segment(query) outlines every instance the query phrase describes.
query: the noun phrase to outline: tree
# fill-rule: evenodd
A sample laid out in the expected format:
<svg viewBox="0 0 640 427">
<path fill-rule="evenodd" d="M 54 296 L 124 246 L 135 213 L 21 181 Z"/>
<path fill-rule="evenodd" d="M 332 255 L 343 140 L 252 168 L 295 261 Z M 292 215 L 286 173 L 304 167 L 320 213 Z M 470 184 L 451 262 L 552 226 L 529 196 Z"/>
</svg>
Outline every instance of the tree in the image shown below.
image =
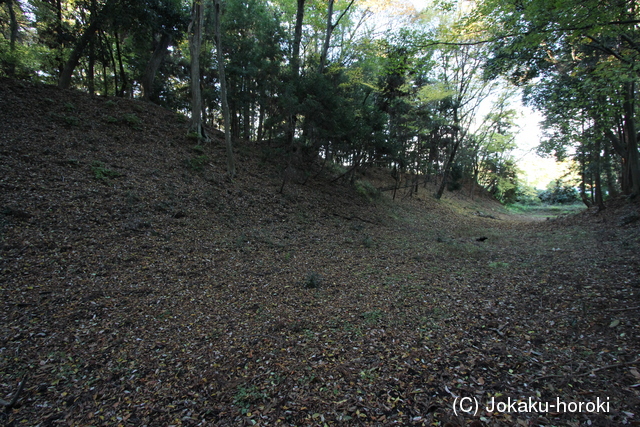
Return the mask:
<svg viewBox="0 0 640 427">
<path fill-rule="evenodd" d="M 234 178 L 236 173 L 232 144 L 230 124 L 230 118 L 229 107 L 227 99 L 227 85 L 225 75 L 225 68 L 220 25 L 221 14 L 220 9 L 220 0 L 214 0 L 215 14 L 215 34 L 217 50 L 218 74 L 219 72 L 221 98 L 223 111 L 225 134 L 225 139 L 227 159 L 227 173 L 230 178 Z"/>
<path fill-rule="evenodd" d="M 104 24 L 108 15 L 113 12 L 111 10 L 115 0 L 107 0 L 105 4 L 98 10 L 92 11 L 89 22 L 76 42 L 60 74 L 58 85 L 61 89 L 67 89 L 70 87 L 73 73 L 90 42 L 98 31 Z"/>
<path fill-rule="evenodd" d="M 22 14 L 22 10 L 19 3 L 13 0 L 2 0 L 0 4 L 5 3 L 7 14 L 9 18 L 9 53 L 2 53 L 2 67 L 8 76 L 12 77 L 15 75 L 17 58 L 16 55 L 19 26 L 17 14 Z"/>
<path fill-rule="evenodd" d="M 199 140 L 209 140 L 202 122 L 202 98 L 200 74 L 200 57 L 202 42 L 202 31 L 204 24 L 204 0 L 194 0 L 192 3 L 192 17 L 188 31 L 189 35 L 190 65 L 191 110 L 191 119 L 190 132 L 196 135 Z"/>
<path fill-rule="evenodd" d="M 508 75 L 514 83 L 524 85 L 535 80 L 537 85 L 576 76 L 581 76 L 581 84 L 575 85 L 574 99 L 580 102 L 594 94 L 594 87 L 599 92 L 598 105 L 582 105 L 588 116 L 597 121 L 597 127 L 622 158 L 625 166 L 622 182 L 623 192 L 630 194 L 640 194 L 640 166 L 638 158 L 638 139 L 635 121 L 638 73 L 640 58 L 640 35 L 637 30 L 638 22 L 638 8 L 635 1 L 617 0 L 605 3 L 594 0 L 587 0 L 579 2 L 559 1 L 551 4 L 542 0 L 533 0 L 529 2 L 486 0 L 479 4 L 475 18 L 475 28 L 485 28 L 491 33 L 487 40 L 491 48 L 487 64 L 490 73 Z M 559 99 L 547 99 L 544 104 L 536 104 L 543 111 L 554 108 L 553 104 Z M 608 109 L 607 105 L 615 106 Z"/>
<path fill-rule="evenodd" d="M 442 197 L 447 181 L 449 170 L 454 163 L 455 157 L 461 144 L 465 141 L 480 105 L 496 88 L 496 83 L 482 78 L 484 57 L 484 50 L 482 46 L 468 45 L 442 50 L 442 67 L 440 77 L 445 87 L 452 91 L 451 97 L 447 101 L 451 124 L 453 128 L 453 142 L 444 166 L 442 180 L 436 194 L 437 200 Z"/>
</svg>

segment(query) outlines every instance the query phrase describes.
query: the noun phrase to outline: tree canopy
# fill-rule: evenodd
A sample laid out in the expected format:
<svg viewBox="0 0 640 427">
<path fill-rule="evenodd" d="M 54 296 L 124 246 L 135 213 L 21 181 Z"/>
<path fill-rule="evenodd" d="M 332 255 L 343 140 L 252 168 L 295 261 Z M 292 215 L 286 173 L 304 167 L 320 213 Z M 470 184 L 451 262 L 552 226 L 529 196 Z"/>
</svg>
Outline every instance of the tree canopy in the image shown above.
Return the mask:
<svg viewBox="0 0 640 427">
<path fill-rule="evenodd" d="M 546 137 L 539 152 L 576 159 L 583 202 L 600 205 L 607 196 L 640 192 L 640 175 L 635 118 L 640 49 L 636 1 L 556 1 L 482 0 L 470 5 L 466 2 L 434 2 L 419 14 L 408 3 L 353 0 L 280 0 L 269 2 L 250 0 L 195 1 L 173 0 L 3 0 L 0 5 L 0 71 L 3 75 L 81 89 L 93 94 L 140 98 L 192 116 L 198 138 L 207 138 L 200 126 L 221 126 L 228 136 L 227 151 L 232 163 L 234 138 L 257 142 L 281 160 L 285 178 L 309 173 L 320 159 L 346 167 L 345 180 L 353 179 L 355 172 L 375 165 L 391 168 L 399 181 L 438 180 L 438 197 L 464 180 L 478 182 L 504 202 L 516 201 L 520 183 L 513 155 L 516 111 L 510 104 L 516 87 L 520 87 L 525 101 L 545 114 Z"/>
</svg>

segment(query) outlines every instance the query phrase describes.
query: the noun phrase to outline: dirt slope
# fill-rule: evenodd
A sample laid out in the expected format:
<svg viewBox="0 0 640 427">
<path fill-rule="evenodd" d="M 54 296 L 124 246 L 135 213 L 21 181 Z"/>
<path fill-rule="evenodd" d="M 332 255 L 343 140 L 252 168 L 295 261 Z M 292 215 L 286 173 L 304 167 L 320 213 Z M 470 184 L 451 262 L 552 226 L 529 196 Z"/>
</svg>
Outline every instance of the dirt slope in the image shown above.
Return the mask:
<svg viewBox="0 0 640 427">
<path fill-rule="evenodd" d="M 259 146 L 239 146 L 239 178 L 232 183 L 224 178 L 224 151 L 220 142 L 199 150 L 185 135 L 186 124 L 170 111 L 131 100 L 93 98 L 74 92 L 0 79 L 0 160 L 1 260 L 0 398 L 10 400 L 24 374 L 28 374 L 18 405 L 0 416 L 6 425 L 202 426 L 281 425 L 465 425 L 474 420 L 489 425 L 626 425 L 638 421 L 640 268 L 637 205 L 624 204 L 624 216 L 590 214 L 589 219 L 535 223 L 512 221 L 487 199 L 448 194 L 445 201 L 435 202 L 423 188 L 417 197 L 390 200 L 387 193 L 374 204 L 351 188 L 330 183 L 324 173 L 302 185 L 292 183 L 279 195 L 281 177 Z M 488 405 L 491 399 L 581 402 L 610 399 L 607 413 L 573 413 L 565 411 L 514 413 L 479 411 L 476 415 L 455 416 L 454 398 L 467 396 Z M 384 172 L 367 178 L 385 181 Z"/>
</svg>

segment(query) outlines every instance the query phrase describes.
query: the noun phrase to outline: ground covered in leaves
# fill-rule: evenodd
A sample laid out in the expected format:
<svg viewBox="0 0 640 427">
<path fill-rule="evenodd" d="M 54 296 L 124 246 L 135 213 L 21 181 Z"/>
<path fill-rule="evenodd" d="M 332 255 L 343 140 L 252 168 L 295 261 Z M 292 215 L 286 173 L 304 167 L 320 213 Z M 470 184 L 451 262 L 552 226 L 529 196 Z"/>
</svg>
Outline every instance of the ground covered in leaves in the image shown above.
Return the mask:
<svg viewBox="0 0 640 427">
<path fill-rule="evenodd" d="M 638 204 L 622 199 L 603 212 L 588 211 L 575 217 L 543 222 L 508 215 L 490 200 L 452 192 L 436 203 L 429 187 L 410 199 L 400 191 L 393 202 L 387 192 L 375 200 L 364 184 L 353 188 L 336 182 L 326 167 L 302 185 L 293 178 L 279 194 L 282 178 L 270 147 L 245 144 L 238 146 L 239 177 L 231 183 L 224 176 L 224 151 L 220 143 L 198 148 L 186 135 L 187 122 L 171 112 L 132 100 L 96 98 L 43 86 L 0 79 L 0 225 L 1 229 L 0 276 L 0 398 L 9 402 L 24 378 L 24 387 L 15 406 L 0 414 L 4 425 L 55 426 L 209 426 L 454 425 L 521 426 L 640 425 L 640 397 L 640 244 Z M 607 403 L 599 413 L 571 410 L 578 402 Z M 464 397 L 474 413 L 464 414 L 456 406 Z M 556 406 L 558 399 L 569 407 L 521 406 L 523 401 Z M 385 181 L 381 170 L 369 182 Z"/>
</svg>

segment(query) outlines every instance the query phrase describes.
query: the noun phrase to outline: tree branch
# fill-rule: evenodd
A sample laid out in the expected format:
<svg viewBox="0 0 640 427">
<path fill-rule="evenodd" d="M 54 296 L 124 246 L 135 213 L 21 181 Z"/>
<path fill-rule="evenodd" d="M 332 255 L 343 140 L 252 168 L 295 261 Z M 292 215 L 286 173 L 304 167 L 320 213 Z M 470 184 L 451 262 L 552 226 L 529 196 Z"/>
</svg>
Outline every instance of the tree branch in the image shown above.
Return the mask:
<svg viewBox="0 0 640 427">
<path fill-rule="evenodd" d="M 355 0 L 351 0 L 351 1 L 347 7 L 332 26 L 332 30 L 336 28 L 340 21 L 345 15 L 349 10 L 353 4 L 354 4 Z"/>
</svg>

